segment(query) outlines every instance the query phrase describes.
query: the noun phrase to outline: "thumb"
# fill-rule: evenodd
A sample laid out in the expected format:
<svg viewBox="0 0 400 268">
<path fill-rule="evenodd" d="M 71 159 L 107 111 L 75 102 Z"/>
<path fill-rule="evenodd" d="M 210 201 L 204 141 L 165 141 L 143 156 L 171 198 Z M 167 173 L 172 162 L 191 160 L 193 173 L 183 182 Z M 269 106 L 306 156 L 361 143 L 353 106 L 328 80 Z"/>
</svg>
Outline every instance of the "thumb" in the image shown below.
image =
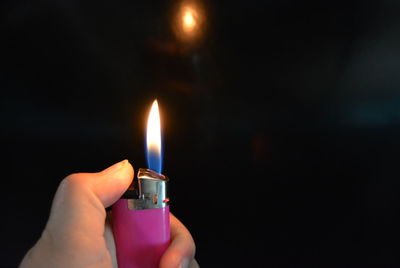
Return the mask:
<svg viewBox="0 0 400 268">
<path fill-rule="evenodd" d="M 133 167 L 126 159 L 98 173 L 79 173 L 70 175 L 61 182 L 54 199 L 49 219 L 46 228 L 49 233 L 60 242 L 74 242 L 76 238 L 79 242 L 84 237 L 89 238 L 102 237 L 104 232 L 104 225 L 106 214 L 104 208 L 109 206 L 119 199 L 129 186 L 133 178 Z"/>
</svg>

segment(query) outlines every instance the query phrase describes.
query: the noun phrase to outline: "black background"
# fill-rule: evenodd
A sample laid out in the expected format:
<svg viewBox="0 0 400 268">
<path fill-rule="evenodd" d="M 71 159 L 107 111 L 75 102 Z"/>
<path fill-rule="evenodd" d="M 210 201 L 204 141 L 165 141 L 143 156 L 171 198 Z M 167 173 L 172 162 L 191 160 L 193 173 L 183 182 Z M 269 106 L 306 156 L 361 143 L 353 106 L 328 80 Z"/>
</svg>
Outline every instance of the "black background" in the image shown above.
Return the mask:
<svg viewBox="0 0 400 268">
<path fill-rule="evenodd" d="M 399 229 L 400 77 L 400 6 L 399 1 L 303 1 L 295 0 L 273 1 L 203 1 L 206 26 L 200 41 L 189 46 L 175 37 L 171 25 L 174 1 L 45 1 L 5 0 L 0 5 L 1 171 L 1 267 L 16 266 L 24 254 L 38 238 L 47 219 L 52 198 L 59 182 L 68 174 L 80 171 L 96 172 L 127 157 L 136 168 L 145 166 L 144 144 L 146 115 L 153 99 L 158 98 L 162 115 L 164 135 L 164 172 L 172 181 L 172 210 L 191 231 L 197 244 L 197 259 L 202 267 L 399 267 Z"/>
</svg>

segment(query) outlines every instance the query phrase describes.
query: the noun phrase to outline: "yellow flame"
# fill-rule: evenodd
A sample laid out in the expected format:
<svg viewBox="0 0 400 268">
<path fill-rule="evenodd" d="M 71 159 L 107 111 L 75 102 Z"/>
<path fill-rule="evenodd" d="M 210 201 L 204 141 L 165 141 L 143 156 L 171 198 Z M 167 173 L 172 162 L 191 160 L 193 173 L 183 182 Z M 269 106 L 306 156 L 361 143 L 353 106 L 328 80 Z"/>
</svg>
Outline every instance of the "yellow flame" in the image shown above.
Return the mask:
<svg viewBox="0 0 400 268">
<path fill-rule="evenodd" d="M 152 105 L 148 118 L 147 125 L 147 148 L 148 152 L 153 151 L 158 152 L 156 153 L 161 154 L 161 127 L 159 111 L 158 104 L 157 100 L 155 100 Z"/>
</svg>

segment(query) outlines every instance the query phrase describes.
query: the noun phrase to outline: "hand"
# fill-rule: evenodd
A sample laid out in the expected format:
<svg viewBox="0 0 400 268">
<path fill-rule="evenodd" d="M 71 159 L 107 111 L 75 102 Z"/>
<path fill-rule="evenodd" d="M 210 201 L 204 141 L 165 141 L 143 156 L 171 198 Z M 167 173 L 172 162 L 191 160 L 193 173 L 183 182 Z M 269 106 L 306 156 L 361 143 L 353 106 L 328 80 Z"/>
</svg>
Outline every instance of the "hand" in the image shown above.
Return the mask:
<svg viewBox="0 0 400 268">
<path fill-rule="evenodd" d="M 129 162 L 124 160 L 98 173 L 81 173 L 73 174 L 65 178 L 59 186 L 53 202 L 49 219 L 41 237 L 33 248 L 28 251 L 20 266 L 22 268 L 69 267 L 103 267 L 108 268 L 117 267 L 115 249 L 111 226 L 106 218 L 105 208 L 115 203 L 129 186 L 133 178 L 134 171 Z M 171 244 L 160 260 L 160 268 L 176 268 L 199 267 L 194 259 L 195 249 L 195 244 L 189 232 L 177 218 L 171 215 Z"/>
</svg>

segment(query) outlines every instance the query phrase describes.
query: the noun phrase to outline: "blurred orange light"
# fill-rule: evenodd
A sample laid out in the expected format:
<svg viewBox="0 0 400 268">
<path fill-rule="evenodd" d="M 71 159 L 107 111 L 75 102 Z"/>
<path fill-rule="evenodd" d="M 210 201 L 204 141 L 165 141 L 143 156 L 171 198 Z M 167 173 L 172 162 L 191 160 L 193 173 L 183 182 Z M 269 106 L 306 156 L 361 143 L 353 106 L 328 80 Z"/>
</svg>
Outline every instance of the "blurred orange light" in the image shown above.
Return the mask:
<svg viewBox="0 0 400 268">
<path fill-rule="evenodd" d="M 199 0 L 182 0 L 177 6 L 176 10 L 174 13 L 174 18 L 173 27 L 176 35 L 180 40 L 184 42 L 193 43 L 200 40 L 203 34 L 205 26 L 205 12 L 204 8 L 202 4 Z"/>
<path fill-rule="evenodd" d="M 183 11 L 182 20 L 182 25 L 183 29 L 185 32 L 189 32 L 193 31 L 196 26 L 196 20 L 195 16 L 196 14 L 192 8 L 188 7 Z"/>
</svg>

